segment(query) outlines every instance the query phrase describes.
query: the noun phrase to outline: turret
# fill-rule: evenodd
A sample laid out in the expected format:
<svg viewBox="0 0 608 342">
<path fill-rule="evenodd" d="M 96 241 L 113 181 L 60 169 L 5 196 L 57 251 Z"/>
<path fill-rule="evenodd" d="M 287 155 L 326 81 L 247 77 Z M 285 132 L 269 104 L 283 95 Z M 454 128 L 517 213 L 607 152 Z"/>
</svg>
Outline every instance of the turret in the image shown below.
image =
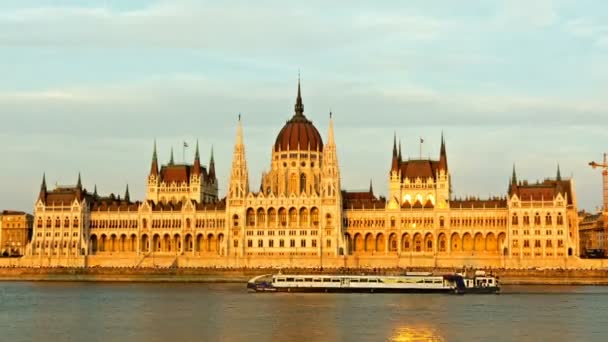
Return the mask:
<svg viewBox="0 0 608 342">
<path fill-rule="evenodd" d="M 397 148 L 396 132 L 395 131 L 394 138 L 393 148 L 392 157 L 391 168 L 391 172 L 397 172 L 399 167 L 399 162 Z"/>
<path fill-rule="evenodd" d="M 128 203 L 130 202 L 130 198 L 129 187 L 127 183 L 124 197 L 124 200 Z"/>
<path fill-rule="evenodd" d="M 43 173 L 43 177 L 40 189 L 39 195 L 39 199 L 40 199 L 44 201 L 45 197 L 46 199 L 47 189 L 45 175 L 45 173 Z"/>
<path fill-rule="evenodd" d="M 193 174 L 197 175 L 197 176 L 201 174 L 201 168 L 199 150 L 199 146 L 198 139 L 196 143 L 194 162 L 193 167 Z"/>
<path fill-rule="evenodd" d="M 211 150 L 211 154 L 209 164 L 209 177 L 211 181 L 216 182 L 217 178 L 216 177 L 215 167 L 214 156 L 213 146 L 212 144 Z"/>
<path fill-rule="evenodd" d="M 441 138 L 440 158 L 439 161 L 439 169 L 444 171 L 447 175 L 448 171 L 447 156 L 443 133 L 442 131 Z"/>
<path fill-rule="evenodd" d="M 158 175 L 158 164 L 157 155 L 156 140 L 154 140 L 154 146 L 152 159 L 151 166 L 150 175 Z"/>
</svg>

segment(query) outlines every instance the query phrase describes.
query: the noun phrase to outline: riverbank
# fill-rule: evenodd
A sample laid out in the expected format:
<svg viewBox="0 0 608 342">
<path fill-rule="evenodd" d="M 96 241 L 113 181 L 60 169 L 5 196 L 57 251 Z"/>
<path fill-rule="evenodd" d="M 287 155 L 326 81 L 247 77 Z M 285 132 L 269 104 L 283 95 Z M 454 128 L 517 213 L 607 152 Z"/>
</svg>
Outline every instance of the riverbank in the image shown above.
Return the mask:
<svg viewBox="0 0 608 342">
<path fill-rule="evenodd" d="M 93 282 L 191 282 L 214 283 L 243 283 L 255 276 L 265 274 L 277 273 L 278 269 L 262 268 L 242 268 L 238 269 L 224 268 L 108 268 L 104 267 L 84 268 L 66 268 L 62 267 L 42 268 L 5 267 L 0 269 L 0 281 L 70 281 Z M 507 285 L 608 285 L 608 270 L 590 269 L 524 269 L 489 269 L 485 271 L 499 276 L 502 284 Z M 282 269 L 282 273 L 317 274 L 381 274 L 386 275 L 401 274 L 405 271 L 432 272 L 439 274 L 455 272 L 455 269 L 433 269 L 423 268 L 397 269 L 367 269 L 363 268 L 353 269 L 295 269 Z"/>
</svg>

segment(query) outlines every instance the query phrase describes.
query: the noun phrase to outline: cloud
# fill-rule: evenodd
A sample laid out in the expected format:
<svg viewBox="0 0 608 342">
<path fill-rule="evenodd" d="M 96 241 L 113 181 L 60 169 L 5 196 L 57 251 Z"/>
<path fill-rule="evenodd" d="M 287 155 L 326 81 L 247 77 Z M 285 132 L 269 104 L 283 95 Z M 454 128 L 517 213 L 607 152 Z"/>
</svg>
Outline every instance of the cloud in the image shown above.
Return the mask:
<svg viewBox="0 0 608 342">
<path fill-rule="evenodd" d="M 214 2 L 162 1 L 143 8 L 122 11 L 105 8 L 64 7 L 60 8 L 31 8 L 7 10 L 0 14 L 0 46 L 24 46 L 105 47 L 196 48 L 232 51 L 247 49 L 252 53 L 258 50 L 277 49 L 281 50 L 319 48 L 338 48 L 373 40 L 378 32 L 390 35 L 401 33 L 408 40 L 432 39 L 445 26 L 438 20 L 417 15 L 380 13 L 371 11 L 363 13 L 350 10 L 329 9 L 325 6 L 295 5 L 278 2 L 271 6 L 267 4 L 252 7 L 249 3 L 232 1 L 219 4 Z"/>
<path fill-rule="evenodd" d="M 566 32 L 576 37 L 587 39 L 593 41 L 596 46 L 602 48 L 608 48 L 608 24 L 599 23 L 594 20 L 587 18 L 578 18 L 569 21 L 566 23 L 565 28 Z"/>
</svg>

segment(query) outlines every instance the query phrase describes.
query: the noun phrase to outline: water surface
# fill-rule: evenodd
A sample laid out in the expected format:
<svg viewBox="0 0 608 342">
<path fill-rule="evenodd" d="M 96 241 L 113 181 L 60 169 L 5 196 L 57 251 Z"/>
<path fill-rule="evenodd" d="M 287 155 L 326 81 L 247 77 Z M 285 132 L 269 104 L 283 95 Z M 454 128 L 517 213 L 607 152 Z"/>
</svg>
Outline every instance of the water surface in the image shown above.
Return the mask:
<svg viewBox="0 0 608 342">
<path fill-rule="evenodd" d="M 246 293 L 244 284 L 96 283 L 0 282 L 0 340 L 7 341 L 266 341 L 573 341 L 605 341 L 608 334 L 608 287 L 528 286 L 506 286 L 502 295 L 392 294 L 264 294 Z"/>
</svg>

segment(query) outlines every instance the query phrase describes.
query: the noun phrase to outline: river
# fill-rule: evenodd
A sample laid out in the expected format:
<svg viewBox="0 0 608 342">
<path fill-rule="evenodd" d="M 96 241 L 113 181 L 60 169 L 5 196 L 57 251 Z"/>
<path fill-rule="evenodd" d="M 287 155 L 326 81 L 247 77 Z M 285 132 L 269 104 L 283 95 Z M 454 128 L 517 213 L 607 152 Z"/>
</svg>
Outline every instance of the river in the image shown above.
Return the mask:
<svg viewBox="0 0 608 342">
<path fill-rule="evenodd" d="M 266 294 L 246 293 L 244 284 L 222 284 L 39 282 L 0 282 L 0 341 L 308 341 L 605 341 L 608 335 L 608 287 L 578 286 L 504 286 L 502 295 L 375 294 Z"/>
</svg>

